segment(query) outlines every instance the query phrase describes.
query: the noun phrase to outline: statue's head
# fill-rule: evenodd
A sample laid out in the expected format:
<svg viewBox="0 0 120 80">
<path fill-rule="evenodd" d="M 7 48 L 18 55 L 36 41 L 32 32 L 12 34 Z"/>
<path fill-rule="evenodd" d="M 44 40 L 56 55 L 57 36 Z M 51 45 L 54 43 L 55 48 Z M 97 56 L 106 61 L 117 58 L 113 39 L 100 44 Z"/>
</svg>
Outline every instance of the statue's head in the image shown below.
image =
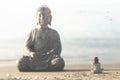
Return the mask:
<svg viewBox="0 0 120 80">
<path fill-rule="evenodd" d="M 49 25 L 47 24 L 51 25 L 52 15 L 51 14 L 51 10 L 45 5 L 43 5 L 37 9 L 37 13 L 36 17 L 37 21 L 37 25 L 44 26 Z"/>
</svg>

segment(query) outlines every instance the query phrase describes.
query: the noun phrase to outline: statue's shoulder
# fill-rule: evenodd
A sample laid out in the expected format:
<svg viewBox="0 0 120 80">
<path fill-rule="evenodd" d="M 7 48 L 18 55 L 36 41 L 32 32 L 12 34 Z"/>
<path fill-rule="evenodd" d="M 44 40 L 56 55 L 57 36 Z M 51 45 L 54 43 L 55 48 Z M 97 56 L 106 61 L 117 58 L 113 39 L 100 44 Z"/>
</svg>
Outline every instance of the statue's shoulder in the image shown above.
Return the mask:
<svg viewBox="0 0 120 80">
<path fill-rule="evenodd" d="M 31 30 L 34 32 L 38 31 L 38 28 L 35 28 Z"/>
<path fill-rule="evenodd" d="M 30 33 L 34 33 L 38 31 L 38 29 L 36 28 L 34 28 L 30 30 Z"/>
<path fill-rule="evenodd" d="M 50 32 L 55 33 L 53 34 L 58 34 L 58 33 L 55 29 L 49 28 L 48 28 Z"/>
</svg>

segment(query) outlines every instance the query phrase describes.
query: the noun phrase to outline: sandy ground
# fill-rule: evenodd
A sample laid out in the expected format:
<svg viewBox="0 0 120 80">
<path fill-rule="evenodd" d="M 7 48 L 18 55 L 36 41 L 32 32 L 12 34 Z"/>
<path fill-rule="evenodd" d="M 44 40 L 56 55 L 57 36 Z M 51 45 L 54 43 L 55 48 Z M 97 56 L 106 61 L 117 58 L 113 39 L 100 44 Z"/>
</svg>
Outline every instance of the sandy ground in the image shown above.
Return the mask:
<svg viewBox="0 0 120 80">
<path fill-rule="evenodd" d="M 0 66 L 0 80 L 120 80 L 120 64 L 106 64 L 105 66 L 105 63 L 102 67 L 104 68 L 104 70 L 102 74 L 92 74 L 90 71 L 90 65 L 86 65 L 82 64 L 83 65 L 77 64 L 68 64 L 70 65 L 66 65 L 64 71 L 56 72 L 19 72 L 16 67 L 17 66 Z"/>
</svg>

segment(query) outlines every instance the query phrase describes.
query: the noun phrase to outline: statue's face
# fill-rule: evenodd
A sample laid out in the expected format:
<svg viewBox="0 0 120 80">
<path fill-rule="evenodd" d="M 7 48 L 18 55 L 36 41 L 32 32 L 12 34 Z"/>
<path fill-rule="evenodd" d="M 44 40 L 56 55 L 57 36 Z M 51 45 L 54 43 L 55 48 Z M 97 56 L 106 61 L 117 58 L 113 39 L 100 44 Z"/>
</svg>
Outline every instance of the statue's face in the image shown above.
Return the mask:
<svg viewBox="0 0 120 80">
<path fill-rule="evenodd" d="M 37 15 L 37 22 L 40 26 L 44 28 L 44 27 L 48 25 L 50 21 L 50 19 L 49 15 L 48 15 L 44 13 L 38 12 Z"/>
</svg>

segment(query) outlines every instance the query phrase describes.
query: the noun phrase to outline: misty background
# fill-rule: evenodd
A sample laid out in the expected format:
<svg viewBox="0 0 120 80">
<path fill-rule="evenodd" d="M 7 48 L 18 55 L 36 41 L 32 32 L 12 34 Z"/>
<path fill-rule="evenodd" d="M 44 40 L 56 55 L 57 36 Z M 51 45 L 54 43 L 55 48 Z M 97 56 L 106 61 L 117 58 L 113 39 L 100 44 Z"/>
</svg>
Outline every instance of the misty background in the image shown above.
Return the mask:
<svg viewBox="0 0 120 80">
<path fill-rule="evenodd" d="M 120 5 L 120 1 L 118 0 L 66 0 L 6 0 L 2 1 L 0 1 L 0 61 L 16 60 L 25 54 L 24 49 L 24 41 L 28 32 L 32 29 L 36 27 L 36 11 L 38 7 L 44 4 L 49 6 L 48 7 L 51 9 L 53 18 L 52 19 L 52 24 L 50 27 L 58 31 L 60 35 L 62 44 L 62 51 L 61 55 L 65 60 L 67 63 L 71 63 L 88 64 L 92 62 L 94 57 L 97 56 L 100 58 L 100 62 L 103 63 L 111 63 L 109 64 L 116 63 L 120 63 L 119 60 L 120 52 L 119 47 L 120 49 L 120 35 L 119 37 L 120 31 L 120 11 L 119 9 Z"/>
</svg>

